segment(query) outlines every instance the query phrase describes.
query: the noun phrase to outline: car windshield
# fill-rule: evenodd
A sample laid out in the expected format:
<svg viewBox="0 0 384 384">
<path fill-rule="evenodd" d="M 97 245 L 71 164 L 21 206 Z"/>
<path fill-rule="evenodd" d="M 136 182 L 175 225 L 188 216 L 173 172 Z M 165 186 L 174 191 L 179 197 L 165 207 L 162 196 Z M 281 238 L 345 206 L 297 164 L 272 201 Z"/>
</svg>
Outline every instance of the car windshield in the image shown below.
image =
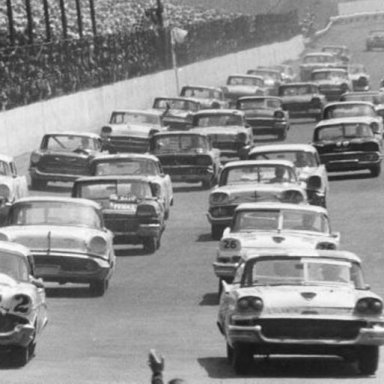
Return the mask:
<svg viewBox="0 0 384 384">
<path fill-rule="evenodd" d="M 303 63 L 308 64 L 327 63 L 335 63 L 336 61 L 335 57 L 334 56 L 322 55 L 312 55 L 304 57 Z"/>
<path fill-rule="evenodd" d="M 154 137 L 153 145 L 153 149 L 155 154 L 179 153 L 192 152 L 197 153 L 201 153 L 205 152 L 209 150 L 209 144 L 208 139 L 204 136 L 198 135 L 194 135 L 184 134 L 182 135 L 165 135 Z"/>
<path fill-rule="evenodd" d="M 379 92 L 375 93 L 361 92 L 363 93 L 354 93 L 346 94 L 343 96 L 343 100 L 346 101 L 363 101 L 372 103 L 376 105 L 379 104 L 384 104 L 384 94 L 378 93 Z"/>
<path fill-rule="evenodd" d="M 134 124 L 155 125 L 159 125 L 161 124 L 160 120 L 160 116 L 155 115 L 147 113 L 131 112 L 113 112 L 110 119 L 110 124 Z"/>
<path fill-rule="evenodd" d="M 264 86 L 264 82 L 262 78 L 244 77 L 240 76 L 238 77 L 234 77 L 232 76 L 228 78 L 227 83 L 229 85 L 238 85 L 263 87 Z"/>
<path fill-rule="evenodd" d="M 85 136 L 69 135 L 50 135 L 45 138 L 43 148 L 54 151 L 64 152 L 80 150 L 98 150 L 100 145 L 98 140 L 94 138 Z"/>
<path fill-rule="evenodd" d="M 157 166 L 154 160 L 147 159 L 126 159 L 100 160 L 95 163 L 94 175 L 98 176 L 109 175 L 144 175 L 153 176 L 157 175 Z"/>
<path fill-rule="evenodd" d="M 96 228 L 101 228 L 102 226 L 101 220 L 97 211 L 94 207 L 88 205 L 76 203 L 74 199 L 74 202 L 40 201 L 16 204 L 11 211 L 9 225 L 47 225 L 72 226 Z"/>
<path fill-rule="evenodd" d="M 206 114 L 199 116 L 195 116 L 194 123 L 194 127 L 207 127 L 228 126 L 243 126 L 243 121 L 241 116 L 233 114 L 213 114 L 211 115 Z"/>
<path fill-rule="evenodd" d="M 161 109 L 172 109 L 176 110 L 193 111 L 197 111 L 199 108 L 199 104 L 188 100 L 176 99 L 156 99 L 154 103 L 154 108 Z"/>
<path fill-rule="evenodd" d="M 365 116 L 372 117 L 376 117 L 377 115 L 375 111 L 373 106 L 367 104 L 359 103 L 354 104 L 346 103 L 338 103 L 340 104 L 333 105 L 326 107 L 324 115 L 325 120 L 326 119 L 338 118 L 351 117 Z"/>
<path fill-rule="evenodd" d="M 17 281 L 28 281 L 29 277 L 29 270 L 27 262 L 24 258 L 12 253 L 8 253 L 4 251 L 0 251 L 0 272 L 7 275 L 11 277 Z"/>
<path fill-rule="evenodd" d="M 256 70 L 249 70 L 248 73 L 253 75 L 260 76 L 266 78 L 270 78 L 276 81 L 280 80 L 280 73 L 273 71 L 271 71 L 258 69 Z"/>
<path fill-rule="evenodd" d="M 316 72 L 312 73 L 312 77 L 311 75 L 313 81 L 329 80 L 338 79 L 343 79 L 347 80 L 348 78 L 348 74 L 347 72 L 339 71 L 323 71 L 319 72 Z"/>
<path fill-rule="evenodd" d="M 347 261 L 327 258 L 297 257 L 272 257 L 249 260 L 245 265 L 241 279 L 241 286 L 270 285 L 347 285 L 353 286 L 358 289 L 364 289 L 362 273 L 359 265 Z"/>
<path fill-rule="evenodd" d="M 266 165 L 243 165 L 235 167 L 230 167 L 223 170 L 220 180 L 220 185 L 230 184 L 253 183 L 262 183 L 266 184 L 271 183 L 293 183 L 297 182 L 296 173 L 295 175 L 294 169 L 286 166 L 274 164 Z"/>
<path fill-rule="evenodd" d="M 281 151 L 261 152 L 257 152 L 250 155 L 250 159 L 255 160 L 288 160 L 292 162 L 297 168 L 308 167 L 315 167 L 318 165 L 317 162 L 316 157 L 314 152 L 304 151 L 300 150 L 296 151 L 290 150 L 292 151 L 285 151 Z"/>
<path fill-rule="evenodd" d="M 8 163 L 0 160 L 0 175 L 10 175 L 11 173 L 10 168 Z M 1 195 L 1 191 L 0 193 Z"/>
<path fill-rule="evenodd" d="M 95 181 L 86 182 L 78 184 L 76 190 L 77 197 L 80 197 L 96 201 L 104 208 L 109 208 L 111 200 L 120 200 L 129 201 L 133 203 L 136 203 L 144 199 L 153 197 L 151 188 L 148 182 L 137 180 L 110 180 L 112 181 L 107 180 L 99 181 L 95 180 Z"/>
<path fill-rule="evenodd" d="M 236 211 L 231 232 L 249 232 L 263 230 L 273 230 L 307 231 L 321 233 L 329 233 L 330 231 L 328 219 L 323 213 L 303 210 L 283 209 L 260 209 Z"/>
<path fill-rule="evenodd" d="M 316 91 L 312 86 L 308 85 L 303 85 L 301 86 L 288 86 L 280 87 L 279 94 L 281 96 L 295 96 L 311 94 L 316 92 Z"/>
<path fill-rule="evenodd" d="M 317 132 L 317 140 L 333 140 L 348 139 L 365 137 L 368 138 L 374 136 L 372 129 L 368 124 L 357 123 L 353 123 L 349 124 L 337 124 L 320 128 Z"/>
<path fill-rule="evenodd" d="M 246 110 L 265 109 L 277 109 L 281 108 L 281 103 L 279 100 L 273 99 L 247 99 L 243 100 L 239 100 L 238 103 L 238 109 L 241 110 Z"/>
<path fill-rule="evenodd" d="M 195 88 L 191 87 L 191 88 L 184 87 L 182 91 L 182 96 L 189 97 L 205 99 L 220 98 L 220 93 L 216 91 L 210 89 L 200 88 Z"/>
</svg>

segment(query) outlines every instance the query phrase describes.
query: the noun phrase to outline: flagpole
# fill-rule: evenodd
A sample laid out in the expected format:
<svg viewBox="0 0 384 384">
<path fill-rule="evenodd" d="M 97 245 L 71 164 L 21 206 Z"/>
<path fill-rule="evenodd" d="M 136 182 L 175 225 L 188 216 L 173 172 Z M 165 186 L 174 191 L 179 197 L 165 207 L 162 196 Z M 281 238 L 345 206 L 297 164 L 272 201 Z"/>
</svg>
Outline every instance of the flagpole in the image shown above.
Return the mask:
<svg viewBox="0 0 384 384">
<path fill-rule="evenodd" d="M 176 44 L 173 33 L 172 29 L 170 29 L 171 39 L 171 46 L 172 62 L 172 66 L 174 70 L 175 76 L 176 86 L 176 90 L 178 96 L 179 94 L 180 88 L 179 81 L 179 77 L 177 64 L 176 49 L 175 49 Z"/>
</svg>

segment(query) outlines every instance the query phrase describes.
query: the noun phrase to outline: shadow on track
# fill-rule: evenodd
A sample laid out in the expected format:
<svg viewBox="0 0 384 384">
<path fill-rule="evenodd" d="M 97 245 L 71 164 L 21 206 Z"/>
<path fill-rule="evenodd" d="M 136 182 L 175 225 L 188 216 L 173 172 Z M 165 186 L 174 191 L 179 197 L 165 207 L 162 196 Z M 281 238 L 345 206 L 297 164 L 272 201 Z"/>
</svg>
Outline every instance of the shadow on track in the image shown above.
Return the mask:
<svg viewBox="0 0 384 384">
<path fill-rule="evenodd" d="M 179 185 L 173 186 L 173 191 L 174 193 L 179 192 L 179 193 L 198 192 L 202 191 L 204 192 L 208 190 L 202 188 L 201 184 L 188 184 L 186 185 Z"/>
<path fill-rule="evenodd" d="M 196 242 L 217 242 L 217 240 L 214 240 L 211 235 L 210 233 L 205 233 L 207 234 L 200 234 L 197 239 Z"/>
<path fill-rule="evenodd" d="M 331 181 L 338 181 L 362 179 L 374 179 L 371 175 L 371 173 L 370 172 L 366 173 L 355 173 L 351 172 L 353 173 L 332 174 L 328 173 L 328 180 Z"/>
<path fill-rule="evenodd" d="M 199 303 L 200 306 L 217 306 L 219 303 L 219 297 L 217 292 L 213 292 L 215 293 L 207 293 L 203 295 L 202 299 Z"/>
<path fill-rule="evenodd" d="M 284 378 L 343 378 L 362 377 L 358 372 L 354 364 L 344 362 L 342 359 L 335 357 L 306 357 L 288 356 L 290 357 L 255 358 L 252 366 L 249 372 L 245 377 Z M 226 358 L 210 357 L 198 359 L 198 363 L 206 370 L 210 378 L 220 379 L 241 378 L 242 376 L 236 375 Z M 223 341 L 223 349 L 225 349 L 225 345 Z"/>
<path fill-rule="evenodd" d="M 45 287 L 46 294 L 48 298 L 77 298 L 75 299 L 84 298 L 92 298 L 99 299 L 90 292 L 89 285 L 75 286 L 62 286 L 59 285 L 55 286 Z"/>
</svg>

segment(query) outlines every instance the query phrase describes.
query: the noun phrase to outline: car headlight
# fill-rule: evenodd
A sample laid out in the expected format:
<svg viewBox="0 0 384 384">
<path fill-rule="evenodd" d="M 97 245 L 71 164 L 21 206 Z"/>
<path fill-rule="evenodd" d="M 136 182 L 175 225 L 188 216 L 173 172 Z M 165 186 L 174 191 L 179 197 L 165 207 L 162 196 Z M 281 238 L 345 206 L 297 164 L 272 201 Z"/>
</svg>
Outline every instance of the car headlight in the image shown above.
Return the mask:
<svg viewBox="0 0 384 384">
<path fill-rule="evenodd" d="M 41 154 L 35 152 L 31 154 L 30 163 L 33 165 L 37 164 L 40 160 L 41 158 Z"/>
<path fill-rule="evenodd" d="M 105 127 L 102 127 L 100 135 L 102 139 L 108 139 L 110 136 L 112 132 L 112 128 L 108 126 L 103 126 Z"/>
<path fill-rule="evenodd" d="M 211 205 L 224 204 L 228 202 L 229 200 L 229 196 L 227 193 L 219 192 L 215 192 L 217 193 L 212 193 L 209 199 Z"/>
<path fill-rule="evenodd" d="M 261 298 L 252 296 L 247 296 L 249 297 L 244 297 L 239 299 L 237 303 L 237 308 L 241 311 L 254 310 L 260 312 L 263 308 L 263 302 Z"/>
<path fill-rule="evenodd" d="M 322 182 L 321 177 L 317 175 L 312 175 L 314 176 L 310 176 L 307 181 L 307 189 L 314 190 L 319 190 L 322 186 Z"/>
<path fill-rule="evenodd" d="M 382 313 L 383 308 L 383 304 L 379 299 L 373 298 L 362 298 L 356 303 L 355 310 L 356 313 L 364 315 L 378 315 Z"/>
<path fill-rule="evenodd" d="M 10 239 L 8 235 L 4 233 L 1 233 L 0 231 L 0 241 L 10 241 Z"/>
<path fill-rule="evenodd" d="M 246 143 L 247 141 L 247 134 L 243 132 L 239 132 L 241 133 L 238 133 L 236 138 L 237 140 L 238 141 L 242 143 Z"/>
<path fill-rule="evenodd" d="M 101 236 L 93 236 L 89 241 L 87 245 L 89 251 L 92 253 L 100 255 L 104 255 L 106 253 L 107 247 L 107 241 Z"/>
<path fill-rule="evenodd" d="M 7 185 L 3 184 L 1 184 L 0 187 L 0 196 L 4 198 L 7 201 L 9 201 L 10 195 L 10 189 Z"/>
</svg>

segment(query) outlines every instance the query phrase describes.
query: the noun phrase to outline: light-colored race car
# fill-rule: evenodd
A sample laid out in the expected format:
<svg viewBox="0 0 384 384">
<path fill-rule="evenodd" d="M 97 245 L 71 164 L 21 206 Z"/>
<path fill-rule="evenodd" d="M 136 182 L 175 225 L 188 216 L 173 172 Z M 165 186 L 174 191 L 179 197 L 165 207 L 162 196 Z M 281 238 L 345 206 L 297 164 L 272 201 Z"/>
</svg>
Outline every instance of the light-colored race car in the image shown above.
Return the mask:
<svg viewBox="0 0 384 384">
<path fill-rule="evenodd" d="M 249 154 L 249 159 L 256 160 L 275 160 L 282 159 L 292 161 L 296 168 L 299 179 L 303 184 L 303 186 L 306 190 L 309 203 L 315 205 L 326 207 L 327 197 L 329 190 L 329 183 L 325 165 L 321 164 L 320 157 L 315 147 L 308 144 L 276 144 L 274 145 L 264 145 L 253 148 Z"/>
<path fill-rule="evenodd" d="M 198 101 L 202 109 L 214 109 L 227 108 L 228 104 L 225 98 L 223 90 L 221 88 L 208 86 L 204 85 L 186 85 L 181 88 L 180 96 L 194 99 Z"/>
<path fill-rule="evenodd" d="M 245 161 L 235 161 L 227 163 L 221 171 L 218 186 L 212 189 L 209 198 L 209 206 L 207 217 L 211 225 L 211 237 L 219 241 L 225 228 L 231 224 L 233 215 L 237 206 L 241 203 L 248 202 L 275 201 L 296 203 L 307 203 L 307 196 L 305 190 L 300 184 L 293 163 L 285 160 L 249 160 Z"/>
<path fill-rule="evenodd" d="M 348 47 L 344 45 L 327 45 L 322 47 L 322 52 L 328 52 L 332 54 L 339 59 L 345 64 L 349 63 L 351 59 L 351 55 L 350 51 Z"/>
<path fill-rule="evenodd" d="M 18 200 L 11 207 L 6 222 L 6 226 L 0 229 L 0 240 L 9 241 L 22 244 L 30 249 L 35 263 L 35 275 L 48 282 L 89 284 L 91 293 L 97 296 L 102 296 L 107 288 L 115 266 L 115 256 L 113 246 L 113 234 L 105 228 L 100 205 L 90 200 L 64 197 L 46 197 L 29 197 Z"/>
<path fill-rule="evenodd" d="M 344 251 L 323 251 L 306 249 L 280 250 L 260 250 L 251 255 L 247 259 L 238 269 L 232 286 L 225 283 L 224 291 L 221 296 L 217 323 L 220 331 L 225 338 L 228 360 L 237 374 L 247 374 L 253 363 L 253 355 L 324 355 L 339 356 L 350 362 L 357 362 L 357 366 L 361 374 L 372 375 L 377 370 L 379 361 L 379 346 L 384 344 L 383 300 L 365 285 L 362 272 L 360 259 L 354 254 Z"/>
<path fill-rule="evenodd" d="M 157 157 L 147 154 L 119 153 L 121 154 L 101 155 L 93 159 L 90 164 L 91 176 L 115 176 L 119 175 L 124 176 L 146 176 L 154 183 L 158 184 L 160 188 L 160 193 L 159 197 L 164 201 L 165 213 L 165 219 L 168 219 L 170 214 L 170 208 L 173 204 L 173 189 L 170 175 L 164 172 L 160 161 Z"/>
<path fill-rule="evenodd" d="M 339 100 L 341 95 L 346 92 L 351 91 L 353 88 L 352 82 L 346 69 L 338 68 L 323 68 L 312 71 L 311 76 L 311 81 L 317 84 L 321 93 L 325 95 L 328 101 Z"/>
<path fill-rule="evenodd" d="M 12 157 L 0 154 L 0 226 L 7 214 L 10 205 L 16 200 L 20 198 L 28 196 L 28 189 L 27 180 L 25 176 L 18 175 L 15 163 Z"/>
<path fill-rule="evenodd" d="M 34 353 L 37 341 L 42 331 L 47 323 L 47 307 L 45 291 L 42 280 L 34 277 L 34 261 L 29 249 L 21 245 L 8 242 L 0 241 L 0 352 L 8 354 L 12 363 L 19 366 L 25 365 Z"/>
<path fill-rule="evenodd" d="M 336 56 L 329 52 L 312 52 L 307 54 L 303 57 L 302 62 L 299 69 L 300 77 L 300 81 L 310 81 L 312 71 L 323 68 L 329 68 L 342 67 L 343 65 L 342 61 L 336 57 Z"/>
<path fill-rule="evenodd" d="M 147 151 L 150 137 L 155 133 L 159 132 L 167 128 L 163 121 L 164 110 L 130 110 L 116 110 L 111 113 L 109 124 L 102 127 L 100 135 L 104 142 L 104 146 L 112 153 L 121 152 L 145 153 Z"/>
<path fill-rule="evenodd" d="M 384 48 L 384 30 L 371 30 L 373 31 L 369 31 L 369 33 L 366 39 L 366 51 L 370 51 L 376 48 Z"/>
<path fill-rule="evenodd" d="M 364 92 L 369 90 L 370 88 L 370 76 L 367 71 L 364 65 L 362 64 L 349 64 L 348 66 L 348 70 L 349 76 L 352 82 L 353 90 L 353 91 L 360 92 Z"/>
<path fill-rule="evenodd" d="M 329 217 L 325 208 L 302 204 L 272 203 L 247 203 L 241 204 L 236 208 L 231 226 L 225 229 L 217 251 L 216 260 L 213 265 L 215 274 L 219 279 L 219 294 L 222 287 L 221 280 L 231 282 L 234 278 L 236 269 L 243 261 L 249 253 L 262 248 L 287 248 L 338 249 L 340 242 L 340 233 L 332 233 Z"/>
</svg>

